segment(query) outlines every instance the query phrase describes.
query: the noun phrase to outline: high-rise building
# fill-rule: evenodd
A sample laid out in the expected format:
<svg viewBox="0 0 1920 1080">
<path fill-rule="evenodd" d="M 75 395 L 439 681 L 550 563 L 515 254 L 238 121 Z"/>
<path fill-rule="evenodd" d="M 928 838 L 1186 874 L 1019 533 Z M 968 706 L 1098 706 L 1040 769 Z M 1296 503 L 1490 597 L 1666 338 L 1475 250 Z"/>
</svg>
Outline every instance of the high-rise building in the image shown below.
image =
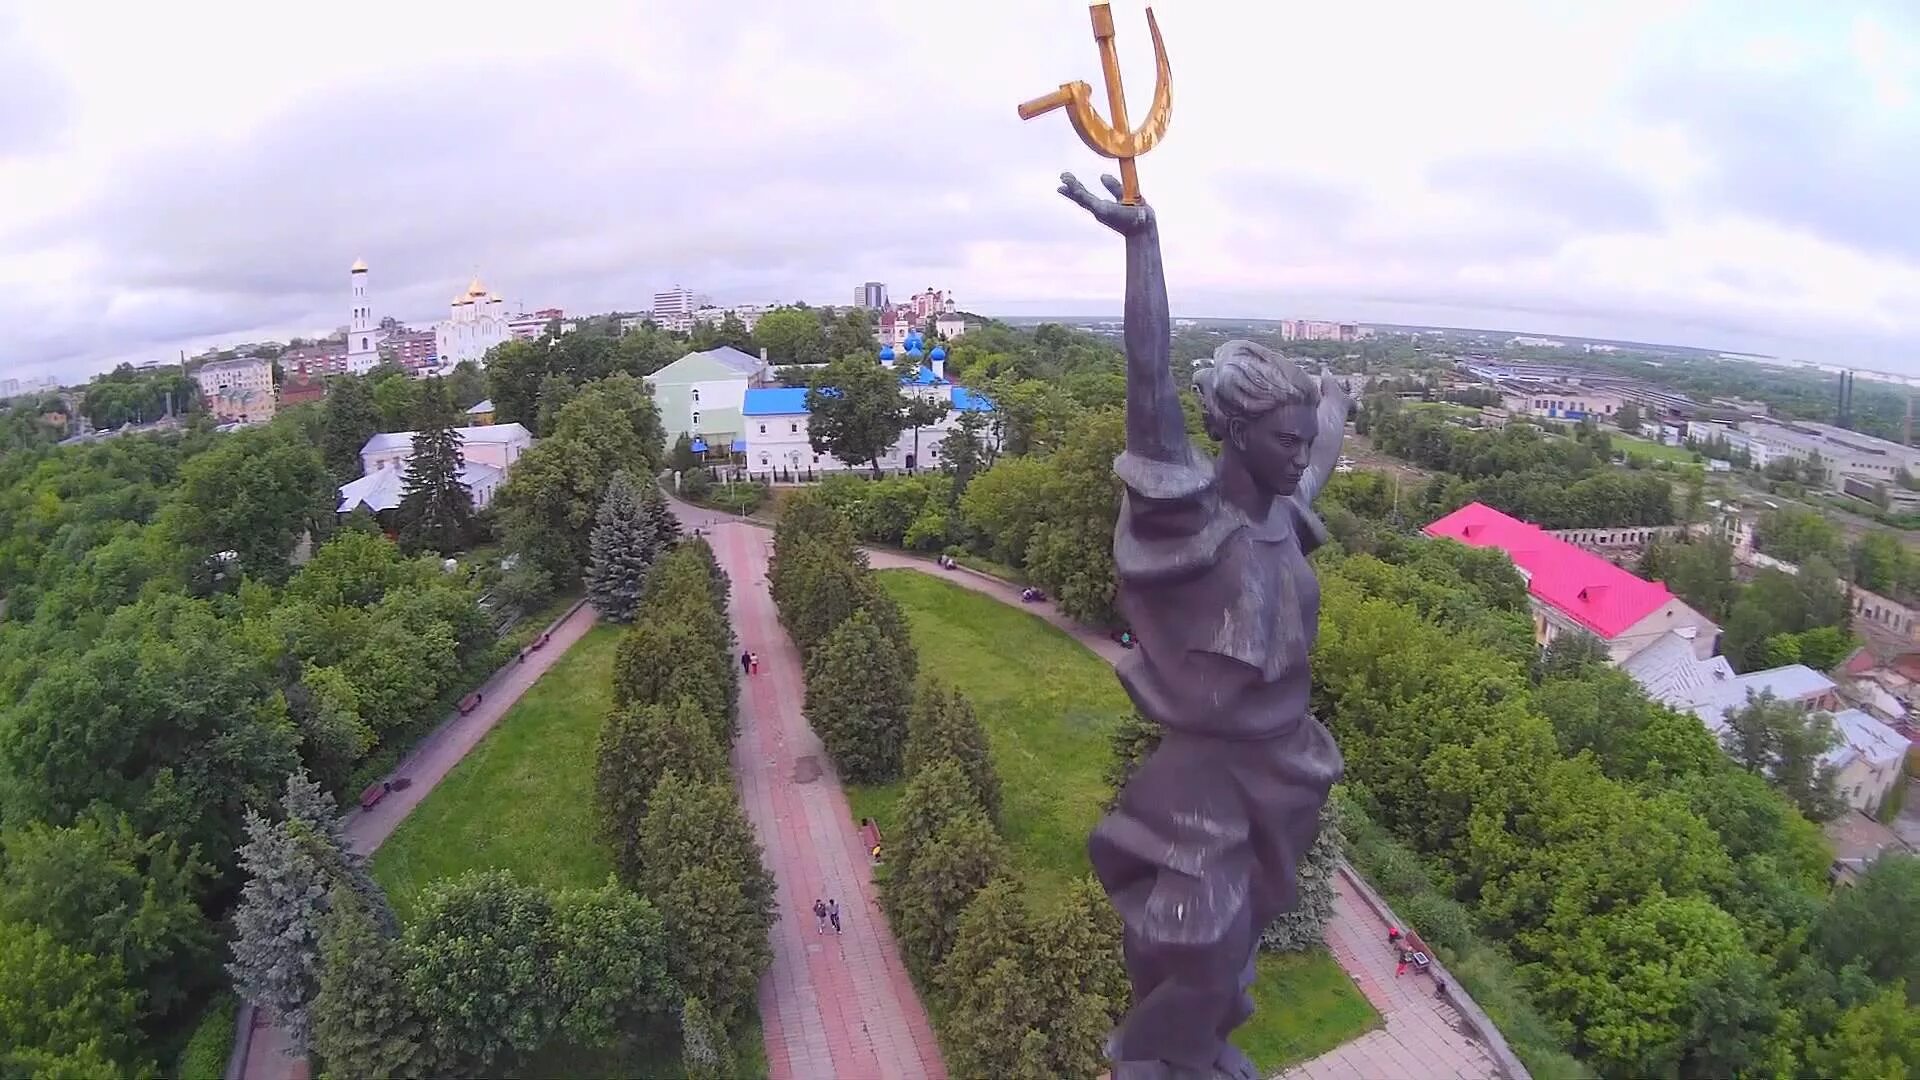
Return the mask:
<svg viewBox="0 0 1920 1080">
<path fill-rule="evenodd" d="M 371 311 L 368 278 L 368 267 L 364 260 L 356 260 L 350 270 L 351 302 L 347 341 L 347 370 L 354 374 L 363 374 L 379 364 L 381 334 Z"/>
<path fill-rule="evenodd" d="M 653 312 L 657 322 L 660 316 L 676 316 L 689 317 L 699 308 L 713 306 L 711 297 L 696 293 L 682 286 L 675 286 L 674 288 L 654 294 Z"/>
<path fill-rule="evenodd" d="M 855 306 L 868 310 L 876 311 L 888 307 L 887 291 L 884 283 L 870 280 L 855 290 Z"/>
</svg>

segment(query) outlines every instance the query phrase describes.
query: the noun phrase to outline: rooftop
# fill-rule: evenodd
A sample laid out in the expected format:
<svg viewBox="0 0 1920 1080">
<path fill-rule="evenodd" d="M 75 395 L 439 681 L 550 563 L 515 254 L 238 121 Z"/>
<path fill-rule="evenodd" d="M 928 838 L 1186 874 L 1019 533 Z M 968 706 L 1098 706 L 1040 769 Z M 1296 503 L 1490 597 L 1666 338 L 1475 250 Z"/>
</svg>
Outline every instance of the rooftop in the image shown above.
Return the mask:
<svg viewBox="0 0 1920 1080">
<path fill-rule="evenodd" d="M 524 440 L 530 443 L 532 439 L 530 431 L 521 424 L 515 423 L 464 427 L 454 429 L 464 442 L 481 443 L 505 443 Z M 417 432 L 411 431 L 376 433 L 362 447 L 362 454 L 406 447 L 410 448 Z"/>
<path fill-rule="evenodd" d="M 1428 536 L 1452 539 L 1472 547 L 1499 549 L 1507 553 L 1526 578 L 1530 594 L 1604 640 L 1612 640 L 1674 598 L 1665 585 L 1648 582 L 1571 543 L 1552 537 L 1539 527 L 1474 502 L 1427 525 L 1423 531 Z"/>
<path fill-rule="evenodd" d="M 471 415 L 477 415 L 495 412 L 494 403 L 490 399 L 485 399 L 464 410 Z"/>
<path fill-rule="evenodd" d="M 1770 694 L 1781 701 L 1803 701 L 1816 698 L 1835 689 L 1835 684 L 1825 676 L 1804 665 L 1796 664 L 1734 676 L 1721 680 L 1675 705 L 1693 712 L 1716 734 L 1725 727 L 1725 713 L 1745 707 L 1750 695 Z"/>
<path fill-rule="evenodd" d="M 340 487 L 337 512 L 347 513 L 362 505 L 375 512 L 393 509 L 400 504 L 404 490 L 404 469 L 381 469 L 363 476 Z M 460 476 L 461 483 L 470 490 L 479 483 L 497 479 L 502 472 L 500 468 L 482 463 L 463 463 Z"/>
<path fill-rule="evenodd" d="M 750 389 L 745 392 L 742 413 L 747 416 L 802 415 L 809 413 L 806 403 L 807 387 L 780 387 L 776 388 Z"/>
<path fill-rule="evenodd" d="M 1693 638 L 1670 632 L 1644 647 L 1621 663 L 1621 668 L 1638 682 L 1650 698 L 1680 707 L 1711 691 L 1719 681 L 1736 677 L 1725 657 L 1715 656 L 1702 660 L 1696 656 Z"/>
<path fill-rule="evenodd" d="M 1833 714 L 1833 728 L 1840 741 L 1822 757 L 1823 761 L 1838 770 L 1858 759 L 1863 759 L 1871 766 L 1877 768 L 1905 757 L 1910 745 L 1908 740 L 1886 724 L 1859 709 L 1847 709 Z"/>
</svg>

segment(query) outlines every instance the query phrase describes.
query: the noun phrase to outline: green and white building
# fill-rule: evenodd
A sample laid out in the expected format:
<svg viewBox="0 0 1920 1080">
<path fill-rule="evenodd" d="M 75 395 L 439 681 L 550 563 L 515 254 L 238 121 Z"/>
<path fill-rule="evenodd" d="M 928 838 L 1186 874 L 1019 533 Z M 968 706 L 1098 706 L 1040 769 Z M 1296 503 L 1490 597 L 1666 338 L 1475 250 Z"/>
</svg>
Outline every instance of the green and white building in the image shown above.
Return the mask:
<svg viewBox="0 0 1920 1080">
<path fill-rule="evenodd" d="M 703 352 L 692 352 L 645 378 L 652 387 L 669 448 L 685 433 L 701 439 L 710 447 L 727 448 L 744 436 L 742 408 L 747 390 L 771 384 L 771 370 L 766 360 L 726 345 Z"/>
</svg>

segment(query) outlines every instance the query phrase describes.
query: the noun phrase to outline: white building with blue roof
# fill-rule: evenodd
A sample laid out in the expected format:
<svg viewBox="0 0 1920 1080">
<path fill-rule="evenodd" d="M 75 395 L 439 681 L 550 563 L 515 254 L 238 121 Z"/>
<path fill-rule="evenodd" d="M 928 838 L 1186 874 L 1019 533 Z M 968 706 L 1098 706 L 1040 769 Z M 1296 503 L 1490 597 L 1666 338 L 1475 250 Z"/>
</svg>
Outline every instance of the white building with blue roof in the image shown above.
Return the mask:
<svg viewBox="0 0 1920 1080">
<path fill-rule="evenodd" d="M 742 403 L 744 455 L 748 471 L 834 472 L 854 468 L 830 454 L 816 452 L 811 445 L 806 387 L 747 389 Z M 877 362 L 891 366 L 900 358 L 917 361 L 910 373 L 901 379 L 902 394 L 945 404 L 948 411 L 938 422 L 915 430 L 910 427 L 877 463 L 882 470 L 915 470 L 940 468 L 940 444 L 964 413 L 991 413 L 994 407 L 986 397 L 949 381 L 944 372 L 945 350 L 938 346 L 923 354 L 921 337 L 910 335 L 898 357 L 891 346 L 881 348 Z"/>
</svg>

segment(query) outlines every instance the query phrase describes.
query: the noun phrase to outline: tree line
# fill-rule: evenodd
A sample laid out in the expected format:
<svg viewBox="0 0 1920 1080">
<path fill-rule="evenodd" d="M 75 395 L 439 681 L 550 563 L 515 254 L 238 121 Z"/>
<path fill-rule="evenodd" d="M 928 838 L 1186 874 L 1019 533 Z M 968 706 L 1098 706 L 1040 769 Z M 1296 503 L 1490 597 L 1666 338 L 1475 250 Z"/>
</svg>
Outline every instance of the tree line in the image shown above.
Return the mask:
<svg viewBox="0 0 1920 1080">
<path fill-rule="evenodd" d="M 654 533 L 659 552 L 617 651 L 613 675 L 613 707 L 603 723 L 595 756 L 595 796 L 602 838 L 609 845 L 619 883 L 675 916 L 665 960 L 673 983 L 685 997 L 681 1012 L 699 1021 L 683 1033 L 683 1057 L 700 1075 L 731 1076 L 730 1047 L 744 1020 L 752 1015 L 759 979 L 772 957 L 767 934 L 776 915 L 774 882 L 732 786 L 728 757 L 738 693 L 732 633 L 726 614 L 729 583 L 704 539 L 682 540 L 668 548 L 665 529 Z M 610 514 L 596 533 L 615 528 L 620 519 Z M 617 485 L 609 501 L 625 495 Z"/>
<path fill-rule="evenodd" d="M 1534 654 L 1523 583 L 1499 554 L 1411 536 L 1348 508 L 1347 534 L 1317 557 L 1322 587 L 1322 623 L 1314 654 L 1314 708 L 1338 737 L 1347 763 L 1347 794 L 1415 860 L 1395 873 L 1461 908 L 1448 938 L 1484 934 L 1502 959 L 1461 972 L 1475 996 L 1501 1004 L 1503 1030 L 1534 1033 L 1518 1050 L 1532 1065 L 1551 1073 L 1567 1051 L 1603 1075 L 1881 1074 L 1887 1060 L 1920 1065 L 1920 1038 L 1908 997 L 1920 960 L 1892 924 L 1863 923 L 1859 890 L 1828 892 L 1829 851 L 1817 827 L 1787 797 L 1727 753 L 1697 719 L 1649 701 L 1636 683 L 1575 641 Z M 1913 860 L 1890 856 L 1870 871 L 1867 897 L 1916 899 Z M 1500 985 L 1474 985 L 1495 967 L 1511 973 Z M 1322 499 L 1340 505 L 1348 485 L 1335 482 Z M 1507 1027 L 1516 1012 L 1535 1019 Z"/>
</svg>

